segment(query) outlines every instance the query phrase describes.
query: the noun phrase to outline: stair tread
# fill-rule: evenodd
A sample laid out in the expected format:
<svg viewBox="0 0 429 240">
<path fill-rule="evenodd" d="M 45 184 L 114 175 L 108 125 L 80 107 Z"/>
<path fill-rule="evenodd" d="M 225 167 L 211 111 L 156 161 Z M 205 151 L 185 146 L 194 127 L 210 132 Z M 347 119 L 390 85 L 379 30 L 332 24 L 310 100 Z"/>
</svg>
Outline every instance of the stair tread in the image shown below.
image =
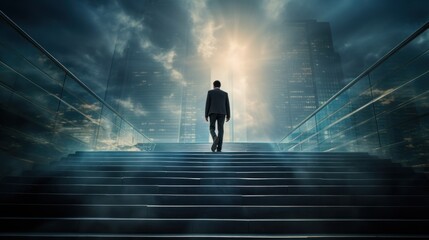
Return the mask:
<svg viewBox="0 0 429 240">
<path fill-rule="evenodd" d="M 88 239 L 86 238 L 95 239 L 191 239 L 200 240 L 210 239 L 214 240 L 227 239 L 254 240 L 273 239 L 287 239 L 291 240 L 306 239 L 317 239 L 324 240 L 328 239 L 345 240 L 345 239 L 350 240 L 364 239 L 373 240 L 389 240 L 394 239 L 398 240 L 419 239 L 428 239 L 429 235 L 419 234 L 397 234 L 393 235 L 387 234 L 309 234 L 302 235 L 298 234 L 233 234 L 191 234 L 187 233 L 179 234 L 170 234 L 166 233 L 156 234 L 136 234 L 98 233 L 77 233 L 73 232 L 59 233 L 33 233 L 11 232 L 6 233 L 0 233 L 0 236 L 5 236 L 11 239 L 16 239 L 13 237 L 41 237 L 44 239 L 81 239 L 79 238 Z"/>
<path fill-rule="evenodd" d="M 262 151 L 213 153 L 207 152 L 104 152 L 77 152 L 49 165 L 41 165 L 23 172 L 23 176 L 4 177 L 0 183 L 0 238 L 7 237 L 13 239 L 52 239 L 73 238 L 116 239 L 120 238 L 149 239 L 153 238 L 190 239 L 297 239 L 303 236 L 320 239 L 351 239 L 358 238 L 389 239 L 393 236 L 398 239 L 424 238 L 429 235 L 429 231 L 425 226 L 429 225 L 429 184 L 424 175 L 386 159 L 377 158 L 366 153 L 307 153 Z M 257 145 L 233 146 L 249 150 Z M 268 149 L 274 147 L 267 144 L 259 147 Z M 176 148 L 184 145 L 162 145 Z"/>
</svg>

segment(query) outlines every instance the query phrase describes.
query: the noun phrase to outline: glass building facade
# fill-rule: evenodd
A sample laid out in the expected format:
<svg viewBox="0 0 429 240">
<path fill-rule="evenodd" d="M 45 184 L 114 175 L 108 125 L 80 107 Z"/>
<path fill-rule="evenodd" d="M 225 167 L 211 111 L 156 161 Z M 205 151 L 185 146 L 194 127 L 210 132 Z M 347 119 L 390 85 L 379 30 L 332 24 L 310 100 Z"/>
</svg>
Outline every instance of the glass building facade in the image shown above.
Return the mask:
<svg viewBox="0 0 429 240">
<path fill-rule="evenodd" d="M 271 58 L 263 60 L 264 68 L 264 74 L 270 92 L 268 100 L 273 108 L 269 111 L 274 113 L 275 120 L 272 135 L 274 139 L 281 139 L 317 108 L 323 104 L 339 90 L 341 89 L 341 82 L 343 77 L 339 55 L 334 51 L 331 32 L 329 23 L 313 21 L 301 21 L 297 22 L 286 22 L 278 32 L 280 41 L 277 46 L 272 48 L 273 52 L 267 53 Z"/>
<path fill-rule="evenodd" d="M 333 97 L 303 121 L 285 138 L 281 141 L 285 150 L 292 151 L 359 151 L 373 153 L 416 165 L 427 162 L 429 155 L 429 103 L 429 32 L 427 23 L 359 76 Z"/>
<path fill-rule="evenodd" d="M 106 95 L 106 100 L 135 126 L 149 137 L 153 142 L 208 142 L 208 129 L 204 119 L 204 110 L 205 94 L 210 85 L 210 68 L 197 58 L 186 52 L 186 48 L 177 48 L 168 56 L 153 57 L 142 51 L 138 43 L 129 42 L 122 54 L 115 52 L 112 63 Z M 165 64 L 169 57 L 174 58 L 181 64 L 173 67 Z"/>
<path fill-rule="evenodd" d="M 185 75 L 187 80 L 185 87 L 183 85 L 181 108 L 180 130 L 179 135 L 179 143 L 191 143 L 206 142 L 209 138 L 209 133 L 207 124 L 204 119 L 205 104 L 206 98 L 205 94 L 210 85 L 210 68 L 196 59 L 186 61 Z"/>
</svg>

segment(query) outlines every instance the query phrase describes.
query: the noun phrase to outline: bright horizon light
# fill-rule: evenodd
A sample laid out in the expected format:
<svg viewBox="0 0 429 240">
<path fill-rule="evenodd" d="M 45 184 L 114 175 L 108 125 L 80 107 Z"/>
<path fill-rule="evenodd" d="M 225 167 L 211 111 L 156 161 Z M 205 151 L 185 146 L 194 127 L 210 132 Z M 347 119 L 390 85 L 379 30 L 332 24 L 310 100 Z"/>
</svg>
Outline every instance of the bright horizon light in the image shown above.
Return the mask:
<svg viewBox="0 0 429 240">
<path fill-rule="evenodd" d="M 211 83 L 215 80 L 220 80 L 222 84 L 222 89 L 228 92 L 230 96 L 230 101 L 232 112 L 232 118 L 230 123 L 225 129 L 225 141 L 235 141 L 233 142 L 247 141 L 247 126 L 257 125 L 254 122 L 255 120 L 247 110 L 247 104 L 253 100 L 249 98 L 248 90 L 253 91 L 259 87 L 254 85 L 259 77 L 254 74 L 256 64 L 252 62 L 255 58 L 249 57 L 253 54 L 248 49 L 247 42 L 240 39 L 245 39 L 249 40 L 250 38 L 241 35 L 237 38 L 237 33 L 235 38 L 226 37 L 222 38 L 218 38 L 218 48 L 208 62 L 212 70 L 212 76 Z M 248 89 L 249 84 L 255 88 L 253 89 Z M 259 110 L 263 112 L 264 108 Z"/>
</svg>

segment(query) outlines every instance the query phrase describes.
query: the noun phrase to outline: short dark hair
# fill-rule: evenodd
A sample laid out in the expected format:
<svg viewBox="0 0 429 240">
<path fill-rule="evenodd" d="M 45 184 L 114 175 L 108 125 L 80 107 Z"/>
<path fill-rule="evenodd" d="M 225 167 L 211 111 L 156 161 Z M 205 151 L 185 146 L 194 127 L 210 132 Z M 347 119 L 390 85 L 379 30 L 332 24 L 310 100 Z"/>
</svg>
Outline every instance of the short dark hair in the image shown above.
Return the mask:
<svg viewBox="0 0 429 240">
<path fill-rule="evenodd" d="M 221 87 L 221 82 L 219 80 L 215 80 L 213 83 L 213 86 L 216 87 Z"/>
</svg>

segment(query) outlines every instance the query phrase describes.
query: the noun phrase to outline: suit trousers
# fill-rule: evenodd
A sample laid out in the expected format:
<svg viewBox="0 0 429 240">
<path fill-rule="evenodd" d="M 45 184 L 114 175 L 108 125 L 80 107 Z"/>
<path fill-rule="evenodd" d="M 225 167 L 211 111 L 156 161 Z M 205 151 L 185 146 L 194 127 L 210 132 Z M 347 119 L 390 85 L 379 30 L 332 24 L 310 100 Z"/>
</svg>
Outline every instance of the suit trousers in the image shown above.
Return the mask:
<svg viewBox="0 0 429 240">
<path fill-rule="evenodd" d="M 216 122 L 217 122 L 217 126 L 219 142 L 218 143 L 217 149 L 219 152 L 222 148 L 223 139 L 224 131 L 224 127 L 225 119 L 226 115 L 222 114 L 219 114 L 213 113 L 209 115 L 210 121 L 210 127 L 209 127 L 212 138 L 214 140 L 216 136 L 215 127 Z"/>
</svg>

